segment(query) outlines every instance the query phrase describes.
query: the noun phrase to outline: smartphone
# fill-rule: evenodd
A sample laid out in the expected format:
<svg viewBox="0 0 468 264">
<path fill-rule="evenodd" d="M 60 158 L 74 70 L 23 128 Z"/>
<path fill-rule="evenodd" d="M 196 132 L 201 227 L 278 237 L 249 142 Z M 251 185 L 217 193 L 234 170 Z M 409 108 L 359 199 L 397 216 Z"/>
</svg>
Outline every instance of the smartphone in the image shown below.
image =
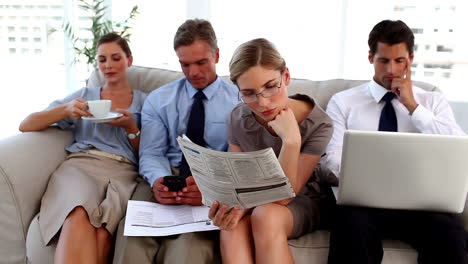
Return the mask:
<svg viewBox="0 0 468 264">
<path fill-rule="evenodd" d="M 167 186 L 169 189 L 169 191 L 175 191 L 173 192 L 181 191 L 185 186 L 186 188 L 186 182 L 184 177 L 180 176 L 175 176 L 172 175 L 168 176 L 164 176 L 164 178 L 163 185 Z"/>
</svg>

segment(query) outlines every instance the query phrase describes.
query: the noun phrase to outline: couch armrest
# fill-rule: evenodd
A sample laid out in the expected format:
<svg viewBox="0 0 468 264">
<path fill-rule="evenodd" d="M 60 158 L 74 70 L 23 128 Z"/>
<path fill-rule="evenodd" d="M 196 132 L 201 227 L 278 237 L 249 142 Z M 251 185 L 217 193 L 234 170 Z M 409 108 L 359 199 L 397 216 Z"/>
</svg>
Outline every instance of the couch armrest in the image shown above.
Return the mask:
<svg viewBox="0 0 468 264">
<path fill-rule="evenodd" d="M 54 128 L 50 128 L 44 131 L 23 133 L 0 141 L 0 239 L 0 256 L 2 256 L 1 263 L 26 263 L 25 244 L 25 240 L 29 225 L 34 215 L 38 212 L 41 199 L 46 187 L 51 174 L 66 157 L 65 147 L 71 141 L 72 137 L 71 133 Z"/>
</svg>

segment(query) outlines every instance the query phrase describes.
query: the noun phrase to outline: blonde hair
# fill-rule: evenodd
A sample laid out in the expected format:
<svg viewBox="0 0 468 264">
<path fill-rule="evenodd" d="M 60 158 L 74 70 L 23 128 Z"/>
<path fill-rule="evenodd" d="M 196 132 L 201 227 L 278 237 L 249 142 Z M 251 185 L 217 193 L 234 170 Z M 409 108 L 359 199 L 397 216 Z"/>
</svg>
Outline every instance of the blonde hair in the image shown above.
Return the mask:
<svg viewBox="0 0 468 264">
<path fill-rule="evenodd" d="M 237 78 L 252 67 L 259 65 L 270 69 L 277 70 L 283 73 L 286 67 L 286 63 L 277 50 L 273 43 L 263 38 L 260 38 L 251 40 L 240 45 L 235 51 L 229 64 L 230 78 L 233 83 L 237 85 Z"/>
</svg>

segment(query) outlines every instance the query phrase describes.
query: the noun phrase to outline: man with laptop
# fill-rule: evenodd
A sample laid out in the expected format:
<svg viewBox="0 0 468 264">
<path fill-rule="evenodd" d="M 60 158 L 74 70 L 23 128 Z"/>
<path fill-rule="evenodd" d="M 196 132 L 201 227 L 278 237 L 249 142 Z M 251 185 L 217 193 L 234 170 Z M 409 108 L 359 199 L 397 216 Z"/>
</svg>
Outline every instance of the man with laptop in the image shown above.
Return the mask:
<svg viewBox="0 0 468 264">
<path fill-rule="evenodd" d="M 384 20 L 375 25 L 369 35 L 369 62 L 375 67 L 372 81 L 336 94 L 331 99 L 327 107 L 327 113 L 334 121 L 334 132 L 323 161 L 325 166 L 331 170 L 338 178 L 340 177 L 343 140 L 346 130 L 383 131 L 449 135 L 465 135 L 457 124 L 447 100 L 439 93 L 426 91 L 413 85 L 411 78 L 411 64 L 413 60 L 414 34 L 403 21 Z M 381 263 L 383 257 L 382 238 L 388 238 L 402 240 L 418 250 L 418 263 L 467 263 L 466 248 L 466 236 L 463 226 L 452 214 L 419 210 L 404 210 L 386 209 L 365 205 L 363 206 L 338 206 L 337 213 L 330 241 L 329 263 Z M 391 170 L 394 159 L 386 157 L 388 166 L 382 166 L 381 170 Z M 380 144 L 378 140 L 366 144 Z M 382 149 L 380 153 L 386 153 L 386 149 Z M 372 185 L 362 187 L 371 189 Z M 441 184 L 445 176 L 441 175 Z"/>
</svg>

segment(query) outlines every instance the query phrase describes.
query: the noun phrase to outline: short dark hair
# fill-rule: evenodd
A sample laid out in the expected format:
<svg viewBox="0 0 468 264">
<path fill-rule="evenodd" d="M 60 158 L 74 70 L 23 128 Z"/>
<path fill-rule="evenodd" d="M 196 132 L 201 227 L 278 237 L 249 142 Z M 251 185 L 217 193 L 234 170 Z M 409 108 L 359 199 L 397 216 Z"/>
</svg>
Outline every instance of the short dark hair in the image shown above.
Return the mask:
<svg viewBox="0 0 468 264">
<path fill-rule="evenodd" d="M 184 22 L 178 29 L 175 35 L 174 40 L 174 51 L 180 46 L 187 46 L 193 44 L 197 40 L 203 40 L 208 42 L 214 52 L 218 48 L 216 35 L 212 26 L 210 22 L 206 20 L 202 19 L 189 19 Z"/>
<path fill-rule="evenodd" d="M 414 35 L 411 29 L 403 22 L 399 20 L 383 20 L 374 26 L 369 35 L 368 44 L 372 55 L 376 54 L 378 41 L 384 43 L 391 45 L 397 44 L 403 42 L 406 44 L 409 54 L 412 54 L 414 49 Z"/>
<path fill-rule="evenodd" d="M 126 40 L 120 35 L 114 32 L 110 32 L 112 33 L 108 33 L 100 37 L 99 41 L 98 39 L 97 47 L 105 43 L 115 43 L 119 45 L 122 49 L 126 55 L 128 57 L 132 56 L 132 53 L 128 44 L 127 40 Z"/>
</svg>

